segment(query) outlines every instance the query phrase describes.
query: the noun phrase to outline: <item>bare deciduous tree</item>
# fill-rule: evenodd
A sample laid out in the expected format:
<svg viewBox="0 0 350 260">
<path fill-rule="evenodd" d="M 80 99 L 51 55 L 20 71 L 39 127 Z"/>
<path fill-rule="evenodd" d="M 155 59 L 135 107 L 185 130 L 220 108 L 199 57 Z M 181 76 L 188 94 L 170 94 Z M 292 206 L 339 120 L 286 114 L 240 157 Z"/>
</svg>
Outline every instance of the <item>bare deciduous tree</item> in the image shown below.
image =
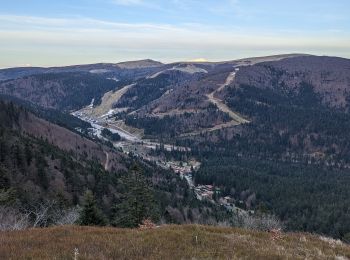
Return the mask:
<svg viewBox="0 0 350 260">
<path fill-rule="evenodd" d="M 46 227 L 52 225 L 71 225 L 75 223 L 79 217 L 79 208 L 75 207 L 68 209 L 62 209 L 58 206 L 56 202 L 52 200 L 47 200 L 47 201 L 33 205 L 31 205 L 27 208 L 21 210 L 17 208 L 10 207 L 0 206 L 0 231 L 9 230 L 21 230 L 29 228 Z"/>
<path fill-rule="evenodd" d="M 258 230 L 262 231 L 281 230 L 283 229 L 283 224 L 276 216 L 264 214 L 260 215 L 256 215 L 242 214 L 237 213 L 237 214 L 234 219 L 234 225 L 245 228 L 250 229 Z"/>
<path fill-rule="evenodd" d="M 1 231 L 10 230 L 20 230 L 28 228 L 30 226 L 29 215 L 30 214 L 26 214 L 22 213 L 17 209 L 15 209 L 10 207 L 0 206 L 0 229 Z"/>
<path fill-rule="evenodd" d="M 56 203 L 55 201 L 47 200 L 47 201 L 33 205 L 31 205 L 28 210 L 27 208 L 25 211 L 27 215 L 28 213 L 32 220 L 32 227 L 44 227 L 48 226 L 50 218 L 50 212 L 54 207 Z"/>
<path fill-rule="evenodd" d="M 54 225 L 72 225 L 76 223 L 79 217 L 79 207 L 76 207 L 72 208 L 64 210 L 60 210 L 56 211 L 55 217 L 54 220 Z"/>
</svg>

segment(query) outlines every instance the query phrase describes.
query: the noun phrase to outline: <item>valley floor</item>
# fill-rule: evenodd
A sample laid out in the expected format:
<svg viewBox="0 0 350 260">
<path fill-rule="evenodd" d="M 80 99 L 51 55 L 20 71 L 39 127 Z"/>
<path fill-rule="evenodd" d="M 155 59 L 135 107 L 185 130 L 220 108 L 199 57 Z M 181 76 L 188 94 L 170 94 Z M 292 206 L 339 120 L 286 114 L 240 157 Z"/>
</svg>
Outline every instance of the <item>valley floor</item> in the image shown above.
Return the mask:
<svg viewBox="0 0 350 260">
<path fill-rule="evenodd" d="M 260 232 L 231 228 L 224 228 L 190 225 L 181 226 L 163 226 L 158 228 L 146 230 L 69 226 L 40 229 L 33 229 L 22 231 L 0 232 L 0 259 L 74 259 L 74 255 L 77 254 L 77 259 L 243 259 L 350 259 L 350 246 L 334 240 L 308 234 L 298 233 L 283 233 L 276 236 L 271 233 Z"/>
</svg>

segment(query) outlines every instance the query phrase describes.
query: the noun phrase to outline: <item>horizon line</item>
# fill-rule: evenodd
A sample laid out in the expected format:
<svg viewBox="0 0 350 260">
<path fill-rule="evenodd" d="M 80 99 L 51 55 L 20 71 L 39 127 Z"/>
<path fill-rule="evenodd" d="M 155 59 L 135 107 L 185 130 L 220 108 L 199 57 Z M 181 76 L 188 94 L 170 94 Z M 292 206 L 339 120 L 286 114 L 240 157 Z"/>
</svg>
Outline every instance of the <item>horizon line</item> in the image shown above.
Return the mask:
<svg viewBox="0 0 350 260">
<path fill-rule="evenodd" d="M 203 58 L 193 59 L 189 60 L 180 60 L 182 59 L 167 62 L 156 59 L 150 58 L 133 59 L 114 62 L 97 62 L 77 63 L 65 64 L 50 66 L 33 66 L 29 64 L 25 64 L 16 66 L 4 67 L 0 67 L 0 70 L 11 69 L 28 68 L 42 68 L 46 69 L 51 68 L 70 67 L 79 66 L 84 66 L 101 64 L 112 65 L 116 65 L 124 63 L 138 62 L 145 61 L 157 62 L 163 64 L 161 65 L 166 65 L 180 63 L 193 63 L 202 64 L 206 63 L 207 64 L 224 63 L 237 61 L 241 61 L 247 59 L 254 59 L 274 57 L 283 56 L 287 56 L 284 58 L 291 58 L 294 56 L 305 56 L 328 57 L 333 57 L 337 58 L 350 59 L 350 58 L 341 56 L 330 55 L 324 54 L 320 55 L 305 53 L 295 53 L 287 53 L 267 55 L 255 56 L 251 56 L 243 58 L 236 58 L 224 60 L 210 60 Z M 200 61 L 199 59 L 204 59 Z"/>
</svg>

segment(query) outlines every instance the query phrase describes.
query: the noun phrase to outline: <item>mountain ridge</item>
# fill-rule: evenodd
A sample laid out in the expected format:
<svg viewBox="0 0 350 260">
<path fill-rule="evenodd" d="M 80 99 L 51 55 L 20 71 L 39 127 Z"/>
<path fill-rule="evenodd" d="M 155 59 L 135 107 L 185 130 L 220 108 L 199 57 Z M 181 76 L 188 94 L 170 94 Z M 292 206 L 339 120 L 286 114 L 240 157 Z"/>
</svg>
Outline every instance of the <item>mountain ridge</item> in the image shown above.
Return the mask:
<svg viewBox="0 0 350 260">
<path fill-rule="evenodd" d="M 301 56 L 319 56 L 315 55 L 304 53 L 288 53 L 286 54 L 281 54 L 261 56 L 258 56 L 243 58 L 229 60 L 219 61 L 177 61 L 164 63 L 156 60 L 150 59 L 144 59 L 124 61 L 120 61 L 115 63 L 111 62 L 99 62 L 95 63 L 77 64 L 57 66 L 47 66 L 49 67 L 41 66 L 17 67 L 1 68 L 0 70 L 19 69 L 36 69 L 40 68 L 44 69 L 67 68 L 71 67 L 88 66 L 86 67 L 97 65 L 115 65 L 132 63 L 136 63 L 140 62 L 141 63 L 152 64 L 167 65 L 183 63 L 196 64 L 203 64 L 210 63 L 208 64 L 222 63 L 226 63 L 240 61 L 255 59 L 261 59 L 272 58 L 270 59 L 279 58 L 284 58 Z"/>
</svg>

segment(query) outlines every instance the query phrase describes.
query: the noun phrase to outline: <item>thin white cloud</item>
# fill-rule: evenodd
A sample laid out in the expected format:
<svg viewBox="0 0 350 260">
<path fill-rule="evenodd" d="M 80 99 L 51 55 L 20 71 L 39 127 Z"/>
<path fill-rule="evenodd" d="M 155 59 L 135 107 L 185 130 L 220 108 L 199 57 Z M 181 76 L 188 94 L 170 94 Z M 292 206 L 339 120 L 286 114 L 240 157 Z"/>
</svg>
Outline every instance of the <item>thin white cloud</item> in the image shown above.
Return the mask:
<svg viewBox="0 0 350 260">
<path fill-rule="evenodd" d="M 9 30 L 21 28 L 34 28 L 40 30 L 47 28 L 51 30 L 66 29 L 109 29 L 123 29 L 130 30 L 128 29 L 153 30 L 176 30 L 177 27 L 165 24 L 139 23 L 121 23 L 108 21 L 89 18 L 84 17 L 62 18 L 53 18 L 30 16 L 8 15 L 0 15 L 0 28 L 9 28 Z"/>
<path fill-rule="evenodd" d="M 248 28 L 237 28 L 212 27 L 199 24 L 185 24 L 176 26 L 167 24 L 128 23 L 118 23 L 81 17 L 65 18 L 51 18 L 26 16 L 0 15 L 0 56 L 2 60 L 0 66 L 10 66 L 16 59 L 20 60 L 16 64 L 30 63 L 34 65 L 42 65 L 51 62 L 56 62 L 70 64 L 74 63 L 141 58 L 159 58 L 165 60 L 188 60 L 194 57 L 202 57 L 216 60 L 264 54 L 275 54 L 281 52 L 315 52 L 328 55 L 343 53 L 343 56 L 350 57 L 350 36 L 336 32 L 319 32 L 309 33 L 285 31 L 264 32 Z"/>
<path fill-rule="evenodd" d="M 212 48 L 217 47 L 221 48 L 248 47 L 289 47 L 296 46 L 343 47 L 348 45 L 348 37 L 329 37 L 325 38 L 324 35 L 305 35 L 298 32 L 283 32 L 273 33 L 236 28 L 230 30 L 226 28 L 210 27 L 199 24 L 188 24 L 180 26 L 176 26 L 165 24 L 123 23 L 118 23 L 100 20 L 85 18 L 77 18 L 61 19 L 37 17 L 0 15 L 0 27 L 1 33 L 0 38 L 3 43 L 18 40 L 23 43 L 28 42 L 55 44 L 80 44 L 88 46 L 104 46 L 113 44 L 119 47 L 127 47 L 134 46 L 137 48 L 141 46 L 155 47 L 160 46 L 174 48 Z M 12 29 L 8 28 L 12 23 Z"/>
</svg>

